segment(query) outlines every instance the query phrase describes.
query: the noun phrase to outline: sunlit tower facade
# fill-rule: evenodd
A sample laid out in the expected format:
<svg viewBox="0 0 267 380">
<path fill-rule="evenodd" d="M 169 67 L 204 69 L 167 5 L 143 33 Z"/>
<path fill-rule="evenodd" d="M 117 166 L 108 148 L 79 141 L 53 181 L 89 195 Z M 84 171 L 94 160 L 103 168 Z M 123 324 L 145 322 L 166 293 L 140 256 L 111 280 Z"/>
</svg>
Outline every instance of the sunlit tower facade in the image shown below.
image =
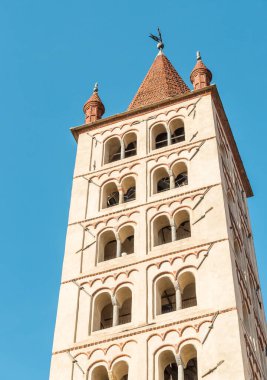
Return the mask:
<svg viewBox="0 0 267 380">
<path fill-rule="evenodd" d="M 184 82 L 163 52 L 163 44 L 159 44 L 159 52 L 126 112 L 103 118 L 105 110 L 96 86 L 91 97 L 84 106 L 85 124 L 71 129 L 77 144 L 77 150 L 65 251 L 51 365 L 50 380 L 229 380 L 267 380 L 266 361 L 266 327 L 246 198 L 253 196 L 252 191 L 216 87 L 211 81 L 212 75 L 198 53 L 196 64 L 190 76 L 192 91 Z"/>
</svg>

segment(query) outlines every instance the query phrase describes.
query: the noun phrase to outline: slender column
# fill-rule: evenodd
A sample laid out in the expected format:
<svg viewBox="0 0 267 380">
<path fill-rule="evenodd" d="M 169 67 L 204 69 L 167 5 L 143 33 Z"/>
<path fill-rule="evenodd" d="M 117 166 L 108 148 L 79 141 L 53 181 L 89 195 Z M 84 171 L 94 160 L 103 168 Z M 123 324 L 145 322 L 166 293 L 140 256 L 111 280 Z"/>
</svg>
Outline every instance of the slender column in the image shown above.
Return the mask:
<svg viewBox="0 0 267 380">
<path fill-rule="evenodd" d="M 169 171 L 170 185 L 170 189 L 174 189 L 175 187 L 175 179 L 174 175 L 170 169 Z"/>
<path fill-rule="evenodd" d="M 115 234 L 116 240 L 116 244 L 117 242 L 116 247 L 116 256 L 117 258 L 121 256 L 121 240 L 120 242 L 119 234 L 117 233 Z"/>
<path fill-rule="evenodd" d="M 113 323 L 112 325 L 113 327 L 118 325 L 119 323 L 119 306 L 115 296 L 112 297 L 113 313 Z"/>
<path fill-rule="evenodd" d="M 178 369 L 178 380 L 184 380 L 184 370 L 182 362 L 180 355 L 179 355 L 177 356 L 176 357 L 176 361 Z"/>
<path fill-rule="evenodd" d="M 116 377 L 113 375 L 112 370 L 109 370 L 108 372 L 108 376 L 109 380 L 116 380 Z"/>
<path fill-rule="evenodd" d="M 176 300 L 176 310 L 178 310 L 182 309 L 182 296 L 180 287 L 178 282 L 175 283 Z"/>
<path fill-rule="evenodd" d="M 119 204 L 122 204 L 124 201 L 124 195 L 122 187 L 118 187 L 119 197 Z"/>
<path fill-rule="evenodd" d="M 123 141 L 121 141 L 121 159 L 124 159 L 125 157 L 125 146 Z"/>
<path fill-rule="evenodd" d="M 167 141 L 168 145 L 171 145 L 171 133 L 169 129 L 167 131 Z"/>
<path fill-rule="evenodd" d="M 171 222 L 171 232 L 172 242 L 176 241 L 177 239 L 176 231 L 176 227 L 174 223 L 175 222 Z"/>
</svg>

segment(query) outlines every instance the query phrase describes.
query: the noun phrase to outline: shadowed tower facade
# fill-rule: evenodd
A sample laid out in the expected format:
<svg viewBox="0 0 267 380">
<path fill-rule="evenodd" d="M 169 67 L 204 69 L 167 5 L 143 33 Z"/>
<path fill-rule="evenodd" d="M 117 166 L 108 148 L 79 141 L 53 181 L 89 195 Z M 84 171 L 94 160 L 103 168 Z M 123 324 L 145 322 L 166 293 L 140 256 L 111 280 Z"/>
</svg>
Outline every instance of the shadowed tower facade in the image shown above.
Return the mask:
<svg viewBox="0 0 267 380">
<path fill-rule="evenodd" d="M 84 106 L 85 124 L 71 129 L 77 144 L 77 150 L 65 251 L 51 366 L 50 380 L 189 380 L 266 379 L 266 328 L 246 198 L 252 196 L 252 191 L 216 87 L 210 84 L 212 76 L 199 55 L 190 77 L 193 87 L 191 91 L 163 53 L 161 45 L 160 50 L 126 112 L 102 119 L 105 110 L 96 86 L 92 95 Z"/>
</svg>

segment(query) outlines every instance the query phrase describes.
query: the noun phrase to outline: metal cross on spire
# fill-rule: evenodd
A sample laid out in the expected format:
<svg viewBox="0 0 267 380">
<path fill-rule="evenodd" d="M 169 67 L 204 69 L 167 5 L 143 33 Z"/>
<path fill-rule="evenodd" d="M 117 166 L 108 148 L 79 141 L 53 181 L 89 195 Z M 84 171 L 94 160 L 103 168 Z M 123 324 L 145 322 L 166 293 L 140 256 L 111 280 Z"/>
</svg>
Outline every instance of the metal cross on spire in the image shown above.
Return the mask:
<svg viewBox="0 0 267 380">
<path fill-rule="evenodd" d="M 150 33 L 149 37 L 156 41 L 157 43 L 157 47 L 161 52 L 164 48 L 164 44 L 162 38 L 161 32 L 159 28 L 158 29 L 158 36 L 156 36 Z"/>
</svg>

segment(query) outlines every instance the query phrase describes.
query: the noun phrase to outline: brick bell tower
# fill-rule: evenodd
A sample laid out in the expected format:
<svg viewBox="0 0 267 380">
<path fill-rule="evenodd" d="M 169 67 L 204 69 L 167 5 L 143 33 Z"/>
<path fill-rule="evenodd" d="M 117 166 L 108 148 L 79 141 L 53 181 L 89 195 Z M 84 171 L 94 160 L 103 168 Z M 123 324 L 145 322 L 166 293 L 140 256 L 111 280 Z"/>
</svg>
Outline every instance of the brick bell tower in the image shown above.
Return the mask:
<svg viewBox="0 0 267 380">
<path fill-rule="evenodd" d="M 63 268 L 51 366 L 50 380 L 231 380 L 267 380 L 266 361 L 266 328 L 255 255 L 246 199 L 253 194 L 216 87 L 210 84 L 212 76 L 198 53 L 196 64 L 190 77 L 194 90 L 189 89 L 163 52 L 163 44 L 159 44 L 159 52 L 126 112 L 101 119 L 105 109 L 95 86 L 93 94 L 84 107 L 86 124 L 71 129 L 77 144 L 77 150 Z"/>
</svg>

